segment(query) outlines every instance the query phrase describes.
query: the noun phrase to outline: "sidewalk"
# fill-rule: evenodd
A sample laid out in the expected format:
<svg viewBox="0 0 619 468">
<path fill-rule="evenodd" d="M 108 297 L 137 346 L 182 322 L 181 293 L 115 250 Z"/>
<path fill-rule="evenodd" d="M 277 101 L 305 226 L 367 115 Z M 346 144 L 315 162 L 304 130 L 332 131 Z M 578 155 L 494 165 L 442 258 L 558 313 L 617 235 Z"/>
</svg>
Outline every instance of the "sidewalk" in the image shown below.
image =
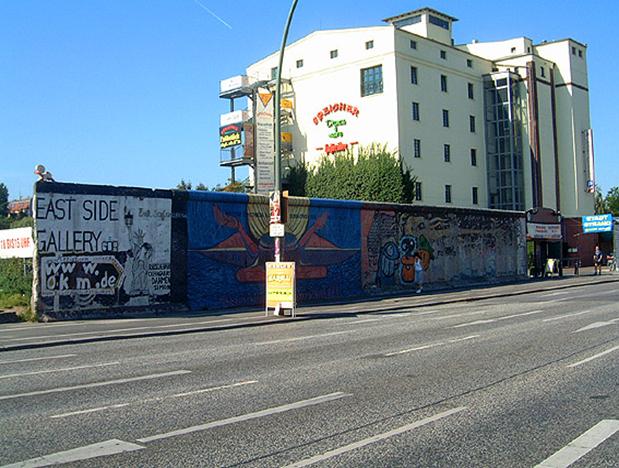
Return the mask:
<svg viewBox="0 0 619 468">
<path fill-rule="evenodd" d="M 288 316 L 265 316 L 264 310 L 243 308 L 170 316 L 135 316 L 114 320 L 109 319 L 65 322 L 0 324 L 0 351 L 40 348 L 70 344 L 172 335 L 261 326 L 286 322 L 293 320 Z M 457 290 L 429 291 L 419 295 L 413 294 L 384 295 L 380 297 L 359 299 L 327 304 L 302 306 L 297 309 L 297 320 L 307 320 L 347 315 L 358 315 L 376 312 L 394 312 L 405 309 L 462 302 L 472 302 L 487 299 L 516 296 L 539 292 L 564 289 L 590 285 L 619 283 L 619 274 L 605 272 L 600 276 L 593 276 L 593 268 L 582 268 L 579 275 L 566 275 L 562 278 L 530 279 L 519 283 L 488 287 L 482 286 Z M 71 334 L 66 332 L 62 327 L 70 327 Z"/>
</svg>

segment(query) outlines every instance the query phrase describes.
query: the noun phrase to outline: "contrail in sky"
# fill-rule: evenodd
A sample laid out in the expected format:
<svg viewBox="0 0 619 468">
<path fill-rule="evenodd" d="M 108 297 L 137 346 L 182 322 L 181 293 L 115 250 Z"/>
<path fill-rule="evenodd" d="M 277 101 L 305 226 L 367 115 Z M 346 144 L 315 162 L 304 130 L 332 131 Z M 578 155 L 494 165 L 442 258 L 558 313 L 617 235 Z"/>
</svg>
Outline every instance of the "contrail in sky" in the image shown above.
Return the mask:
<svg viewBox="0 0 619 468">
<path fill-rule="evenodd" d="M 204 5 L 197 0 L 194 0 L 194 3 L 199 6 L 206 11 L 212 16 L 222 23 L 224 25 L 230 29 L 232 30 L 232 26 L 225 21 Z"/>
</svg>

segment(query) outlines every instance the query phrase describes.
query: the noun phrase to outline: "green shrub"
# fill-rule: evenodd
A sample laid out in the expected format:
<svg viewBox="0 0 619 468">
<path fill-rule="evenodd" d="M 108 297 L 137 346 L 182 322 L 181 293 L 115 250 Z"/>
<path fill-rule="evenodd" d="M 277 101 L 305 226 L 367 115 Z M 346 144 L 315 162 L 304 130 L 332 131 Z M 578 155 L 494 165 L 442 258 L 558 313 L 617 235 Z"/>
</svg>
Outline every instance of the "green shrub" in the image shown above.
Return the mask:
<svg viewBox="0 0 619 468">
<path fill-rule="evenodd" d="M 357 156 L 350 149 L 345 153 L 334 156 L 324 156 L 313 170 L 308 171 L 305 188 L 306 196 L 311 197 L 398 203 L 411 203 L 413 199 L 413 194 L 414 183 L 416 179 L 403 165 L 395 152 L 390 152 L 385 145 L 373 144 L 367 147 L 359 146 Z"/>
</svg>

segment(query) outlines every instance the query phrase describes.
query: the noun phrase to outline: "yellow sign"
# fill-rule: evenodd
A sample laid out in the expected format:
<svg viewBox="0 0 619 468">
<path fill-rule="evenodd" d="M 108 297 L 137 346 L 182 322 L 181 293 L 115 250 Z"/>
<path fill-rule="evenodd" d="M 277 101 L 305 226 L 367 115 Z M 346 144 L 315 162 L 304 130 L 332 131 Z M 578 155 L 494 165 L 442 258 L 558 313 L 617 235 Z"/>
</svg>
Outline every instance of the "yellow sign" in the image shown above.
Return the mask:
<svg viewBox="0 0 619 468">
<path fill-rule="evenodd" d="M 295 293 L 295 262 L 266 262 L 266 308 L 271 308 L 284 309 L 282 308 L 294 309 L 296 300 Z"/>
</svg>

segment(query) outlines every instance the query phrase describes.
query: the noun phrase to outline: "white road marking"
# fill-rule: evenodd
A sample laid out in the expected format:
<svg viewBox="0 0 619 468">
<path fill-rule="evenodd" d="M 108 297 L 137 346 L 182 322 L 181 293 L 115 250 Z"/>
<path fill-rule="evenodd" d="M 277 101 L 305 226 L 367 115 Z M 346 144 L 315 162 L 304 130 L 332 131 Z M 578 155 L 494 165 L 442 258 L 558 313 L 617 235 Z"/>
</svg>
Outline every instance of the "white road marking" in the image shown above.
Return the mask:
<svg viewBox="0 0 619 468">
<path fill-rule="evenodd" d="M 469 336 L 447 340 L 447 342 L 438 342 L 430 344 L 424 345 L 384 354 L 385 358 L 417 351 L 445 345 L 448 343 L 456 343 L 470 340 L 478 337 L 481 335 L 471 335 Z"/>
<path fill-rule="evenodd" d="M 570 292 L 568 291 L 559 291 L 557 292 L 556 292 L 540 294 L 539 297 L 551 297 L 561 295 L 570 294 Z"/>
<path fill-rule="evenodd" d="M 78 356 L 76 355 L 78 354 L 66 354 L 64 355 L 59 355 L 42 357 L 34 358 L 29 358 L 16 360 L 12 360 L 0 361 L 0 364 L 9 364 L 27 362 L 38 361 L 43 360 L 60 359 Z"/>
<path fill-rule="evenodd" d="M 601 322 L 595 322 L 591 324 L 581 328 L 573 332 L 573 333 L 577 333 L 590 330 L 613 325 L 618 323 L 619 322 L 619 318 L 617 318 L 609 321 Z"/>
<path fill-rule="evenodd" d="M 467 407 L 458 407 L 415 422 L 384 433 L 373 436 L 326 452 L 294 463 L 286 466 L 285 468 L 298 468 L 310 465 L 327 460 L 334 457 L 366 446 L 426 425 L 465 410 Z"/>
<path fill-rule="evenodd" d="M 444 345 L 445 344 L 441 342 L 437 342 L 439 343 L 436 343 L 410 348 L 394 352 L 384 354 L 384 356 L 389 357 L 397 355 L 404 354 L 412 352 L 431 348 Z"/>
<path fill-rule="evenodd" d="M 41 395 L 75 390 L 87 388 L 91 388 L 125 383 L 146 380 L 191 373 L 189 370 L 180 370 L 176 371 L 168 372 L 122 379 L 117 379 L 108 381 L 72 386 L 29 392 L 17 394 L 0 396 L 0 400 L 5 400 L 31 396 Z"/>
<path fill-rule="evenodd" d="M 351 396 L 352 395 L 341 392 L 336 392 L 329 394 L 284 405 L 225 419 L 203 424 L 143 438 L 136 440 L 139 442 L 146 443 L 154 441 L 210 429 L 249 420 L 280 413 L 292 410 L 315 405 Z"/>
<path fill-rule="evenodd" d="M 140 404 L 160 401 L 171 398 L 177 398 L 227 389 L 256 383 L 259 381 L 252 380 L 250 381 L 246 381 L 215 387 L 211 387 L 188 392 L 180 393 L 162 397 L 144 399 L 137 402 L 116 404 L 100 407 L 69 412 L 50 416 L 51 419 L 63 418 L 73 416 L 121 408 L 134 404 Z"/>
<path fill-rule="evenodd" d="M 95 335 L 104 336 L 107 334 L 113 334 L 123 332 L 129 332 L 143 330 L 153 330 L 176 327 L 182 327 L 209 324 L 216 324 L 233 320 L 233 318 L 226 318 L 228 319 L 211 320 L 198 322 L 177 324 L 159 325 L 113 329 L 84 332 L 48 335 L 42 335 L 29 337 L 25 337 L 7 340 L 8 341 L 24 341 L 47 338 L 71 337 L 76 336 L 86 336 Z M 181 331 L 187 330 L 191 330 L 192 328 L 182 329 Z"/>
<path fill-rule="evenodd" d="M 316 338 L 346 334 L 354 332 L 354 330 L 347 330 L 345 331 L 334 332 L 328 333 L 315 335 L 311 335 L 299 337 L 291 338 L 263 342 L 249 343 L 255 345 L 268 345 L 281 343 L 298 341 Z"/>
<path fill-rule="evenodd" d="M 0 375 L 0 379 L 4 379 L 11 378 L 50 373 L 65 372 L 77 370 L 94 368 L 118 365 L 121 363 L 117 360 L 116 362 L 112 362 L 90 365 L 77 366 L 65 368 L 51 369 L 39 371 L 35 371 L 19 373 L 12 374 Z"/>
<path fill-rule="evenodd" d="M 362 323 L 366 323 L 380 321 L 382 320 L 378 318 L 375 318 L 371 319 L 357 320 L 345 323 L 348 324 L 346 325 L 350 324 L 354 325 Z"/>
<path fill-rule="evenodd" d="M 577 366 L 581 365 L 598 358 L 615 351 L 619 349 L 619 345 L 614 347 L 600 353 L 590 357 L 583 360 L 567 366 L 569 368 L 577 367 Z"/>
<path fill-rule="evenodd" d="M 449 343 L 455 343 L 464 341 L 468 341 L 468 340 L 480 337 L 480 335 L 472 335 L 470 336 L 469 336 L 461 338 L 448 340 Z"/>
<path fill-rule="evenodd" d="M 492 323 L 518 317 L 528 316 L 529 315 L 538 314 L 544 312 L 543 310 L 534 310 L 526 313 L 516 314 L 490 319 L 479 320 L 472 322 L 461 324 L 450 327 L 451 328 L 459 328 L 469 326 L 484 324 Z"/>
<path fill-rule="evenodd" d="M 124 404 L 115 404 L 102 407 L 81 410 L 55 415 L 50 416 L 51 419 L 62 418 L 72 416 L 92 413 L 97 412 L 129 406 L 129 402 Z"/>
<path fill-rule="evenodd" d="M 585 311 L 574 313 L 564 315 L 550 318 L 542 320 L 544 321 L 542 322 L 548 322 L 565 319 L 565 318 L 569 318 L 586 314 L 594 312 L 596 310 L 585 310 Z"/>
<path fill-rule="evenodd" d="M 443 320 L 447 319 L 460 317 L 465 316 L 476 315 L 481 314 L 485 314 L 489 311 L 476 311 L 472 312 L 466 312 L 444 316 L 438 317 L 434 317 L 433 320 Z"/>
<path fill-rule="evenodd" d="M 614 420 L 603 420 L 581 435 L 564 447 L 535 467 L 536 468 L 566 468 L 595 448 L 619 430 L 619 420 Z"/>
<path fill-rule="evenodd" d="M 144 449 L 145 447 L 135 444 L 115 439 L 94 444 L 43 456 L 4 466 L 1 468 L 27 468 L 42 467 L 79 461 L 103 456 L 107 456 Z"/>
<path fill-rule="evenodd" d="M 255 380 L 251 380 L 249 381 L 237 382 L 237 383 L 219 386 L 217 387 L 211 387 L 188 392 L 180 393 L 171 395 L 172 398 L 176 398 L 181 397 L 194 395 L 198 394 L 211 392 L 220 390 L 233 388 L 241 386 L 254 384 L 259 382 Z"/>
</svg>

